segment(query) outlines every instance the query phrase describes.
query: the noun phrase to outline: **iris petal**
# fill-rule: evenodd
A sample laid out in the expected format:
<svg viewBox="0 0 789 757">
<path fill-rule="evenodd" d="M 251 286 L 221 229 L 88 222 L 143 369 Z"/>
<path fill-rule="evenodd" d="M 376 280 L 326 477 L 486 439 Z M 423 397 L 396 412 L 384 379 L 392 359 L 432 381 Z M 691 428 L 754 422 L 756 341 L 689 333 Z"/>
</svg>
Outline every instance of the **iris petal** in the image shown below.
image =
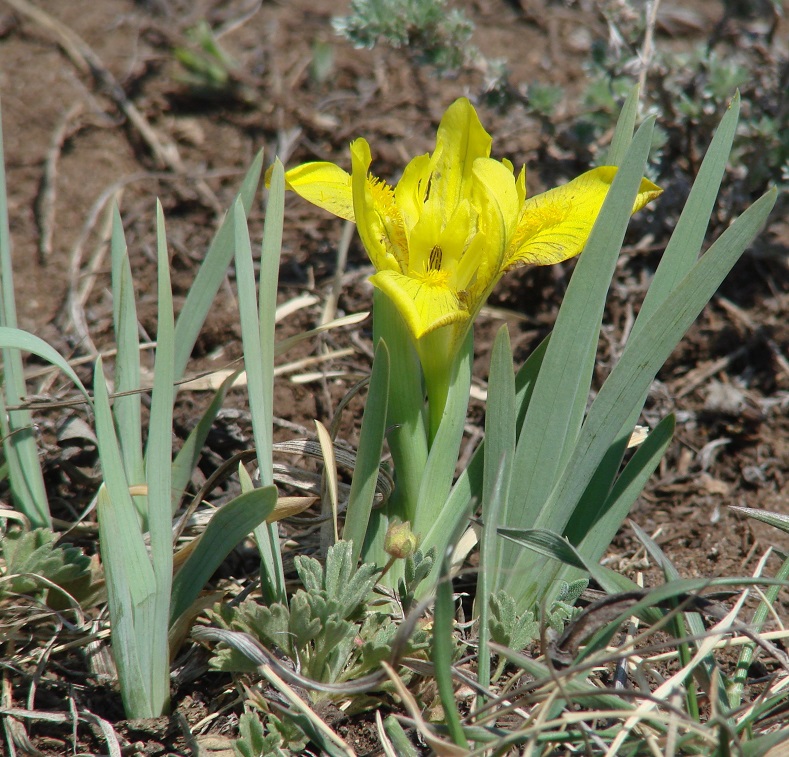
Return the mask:
<svg viewBox="0 0 789 757">
<path fill-rule="evenodd" d="M 370 278 L 371 283 L 386 294 L 399 310 L 415 339 L 419 340 L 423 336 L 445 326 L 468 322 L 470 315 L 457 292 L 449 286 L 440 272 L 432 272 L 424 276 L 409 276 L 390 271 L 380 271 Z"/>
<path fill-rule="evenodd" d="M 488 293 L 501 275 L 501 266 L 508 239 L 514 227 L 519 207 L 518 194 L 515 178 L 506 165 L 489 158 L 480 158 L 475 161 L 473 175 L 473 202 L 479 214 L 477 234 L 462 260 L 457 273 L 458 285 L 467 288 L 467 299 L 469 310 L 475 316 Z"/>
<path fill-rule="evenodd" d="M 480 157 L 489 158 L 492 143 L 492 139 L 482 126 L 474 108 L 466 98 L 460 98 L 450 105 L 440 122 L 437 133 L 436 148 L 440 155 L 433 176 L 433 186 L 429 197 L 444 208 L 447 216 L 451 215 L 460 200 L 470 196 L 472 172 L 475 160 Z"/>
<path fill-rule="evenodd" d="M 310 162 L 287 171 L 285 175 L 286 187 L 313 204 L 337 216 L 353 222 L 355 219 L 351 180 L 351 176 L 337 165 L 327 162 Z"/>
<path fill-rule="evenodd" d="M 616 173 L 616 167 L 605 166 L 588 171 L 567 184 L 528 199 L 523 204 L 515 232 L 511 240 L 503 271 L 526 264 L 543 265 L 559 263 L 580 253 L 588 238 Z M 662 191 L 650 181 L 643 179 L 633 208 L 634 212 L 659 195 Z"/>
<path fill-rule="evenodd" d="M 352 169 L 352 184 L 354 211 L 359 234 L 373 264 L 379 270 L 400 270 L 400 264 L 385 222 L 387 202 L 382 198 L 382 194 L 391 194 L 392 190 L 387 185 L 372 181 L 368 175 L 371 158 L 370 148 L 366 140 L 360 138 L 351 143 Z M 389 197 L 392 207 L 394 197 Z"/>
<path fill-rule="evenodd" d="M 431 177 L 436 161 L 436 152 L 432 155 L 426 154 L 415 157 L 407 164 L 400 179 L 395 188 L 395 202 L 400 209 L 407 228 L 412 228 L 417 222 L 424 207 L 425 197 L 429 190 Z"/>
</svg>

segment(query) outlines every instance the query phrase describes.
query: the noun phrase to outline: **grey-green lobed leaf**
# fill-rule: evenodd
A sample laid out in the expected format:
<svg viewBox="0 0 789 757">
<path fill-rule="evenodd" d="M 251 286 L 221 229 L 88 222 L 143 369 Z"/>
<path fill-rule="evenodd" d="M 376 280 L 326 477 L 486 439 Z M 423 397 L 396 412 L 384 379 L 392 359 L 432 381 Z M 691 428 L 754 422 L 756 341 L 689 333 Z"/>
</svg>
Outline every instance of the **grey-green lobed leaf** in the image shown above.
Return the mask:
<svg viewBox="0 0 789 757">
<path fill-rule="evenodd" d="M 33 592 L 41 583 L 40 578 L 45 579 L 61 586 L 89 573 L 90 558 L 83 554 L 81 549 L 69 545 L 61 546 L 56 545 L 57 534 L 47 529 L 39 528 L 31 531 L 15 530 L 8 531 L 0 542 L 3 557 L 6 563 L 6 576 L 20 574 L 9 583 L 4 584 L 3 589 L 21 593 Z"/>
</svg>

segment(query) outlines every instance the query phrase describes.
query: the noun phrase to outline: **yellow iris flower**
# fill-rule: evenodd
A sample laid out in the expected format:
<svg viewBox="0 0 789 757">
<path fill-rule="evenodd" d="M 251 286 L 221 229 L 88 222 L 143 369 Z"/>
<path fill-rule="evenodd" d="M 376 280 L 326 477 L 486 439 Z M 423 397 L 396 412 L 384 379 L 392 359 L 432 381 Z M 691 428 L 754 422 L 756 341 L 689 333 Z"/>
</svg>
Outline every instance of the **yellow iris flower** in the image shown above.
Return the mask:
<svg viewBox="0 0 789 757">
<path fill-rule="evenodd" d="M 370 282 L 393 301 L 408 326 L 425 369 L 443 363 L 445 372 L 490 292 L 504 273 L 525 264 L 544 265 L 558 263 L 582 252 L 616 172 L 616 167 L 600 167 L 585 173 L 565 185 L 527 199 L 524 168 L 516 177 L 511 161 L 490 158 L 492 141 L 467 98 L 460 98 L 448 108 L 439 124 L 434 152 L 412 158 L 395 187 L 370 174 L 371 154 L 367 141 L 360 137 L 351 144 L 352 173 L 328 162 L 310 162 L 286 172 L 286 186 L 310 202 L 342 218 L 356 222 L 363 243 L 376 270 Z M 644 178 L 633 208 L 633 213 L 658 196 L 662 190 Z"/>
</svg>

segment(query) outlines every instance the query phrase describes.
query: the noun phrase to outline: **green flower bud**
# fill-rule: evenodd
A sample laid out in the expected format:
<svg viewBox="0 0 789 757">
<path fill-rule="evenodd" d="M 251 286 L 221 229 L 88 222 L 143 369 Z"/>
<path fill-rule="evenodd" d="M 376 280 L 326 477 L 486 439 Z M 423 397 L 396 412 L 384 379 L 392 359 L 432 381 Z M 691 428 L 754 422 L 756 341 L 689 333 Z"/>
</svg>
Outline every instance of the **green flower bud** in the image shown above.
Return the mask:
<svg viewBox="0 0 789 757">
<path fill-rule="evenodd" d="M 387 530 L 384 543 L 384 549 L 387 554 L 396 559 L 404 559 L 414 554 L 418 547 L 420 538 L 411 531 L 411 525 L 409 521 L 403 522 L 396 518 L 391 521 Z"/>
</svg>

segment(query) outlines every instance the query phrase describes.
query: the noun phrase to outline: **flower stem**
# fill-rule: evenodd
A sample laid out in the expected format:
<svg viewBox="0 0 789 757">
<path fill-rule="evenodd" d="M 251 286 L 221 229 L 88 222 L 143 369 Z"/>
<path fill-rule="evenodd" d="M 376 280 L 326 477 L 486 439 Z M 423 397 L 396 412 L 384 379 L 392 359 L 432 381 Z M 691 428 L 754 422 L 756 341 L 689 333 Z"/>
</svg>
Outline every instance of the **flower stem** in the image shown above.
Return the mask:
<svg viewBox="0 0 789 757">
<path fill-rule="evenodd" d="M 449 328 L 445 327 L 423 336 L 419 341 L 418 350 L 424 374 L 428 401 L 428 445 L 432 446 L 443 417 L 450 387 L 453 377 L 457 352 L 452 349 L 451 341 L 453 332 Z"/>
<path fill-rule="evenodd" d="M 365 559 L 377 562 L 383 554 L 383 541 L 389 517 L 396 515 L 404 521 L 413 521 L 423 473 L 428 457 L 428 433 L 425 422 L 422 372 L 417 354 L 407 327 L 396 307 L 381 291 L 374 292 L 374 307 L 373 336 L 376 343 L 381 339 L 385 340 L 390 356 L 390 376 L 387 418 L 387 438 L 395 469 L 395 489 L 385 511 L 380 514 L 382 522 L 377 525 L 374 537 L 365 545 Z"/>
</svg>

